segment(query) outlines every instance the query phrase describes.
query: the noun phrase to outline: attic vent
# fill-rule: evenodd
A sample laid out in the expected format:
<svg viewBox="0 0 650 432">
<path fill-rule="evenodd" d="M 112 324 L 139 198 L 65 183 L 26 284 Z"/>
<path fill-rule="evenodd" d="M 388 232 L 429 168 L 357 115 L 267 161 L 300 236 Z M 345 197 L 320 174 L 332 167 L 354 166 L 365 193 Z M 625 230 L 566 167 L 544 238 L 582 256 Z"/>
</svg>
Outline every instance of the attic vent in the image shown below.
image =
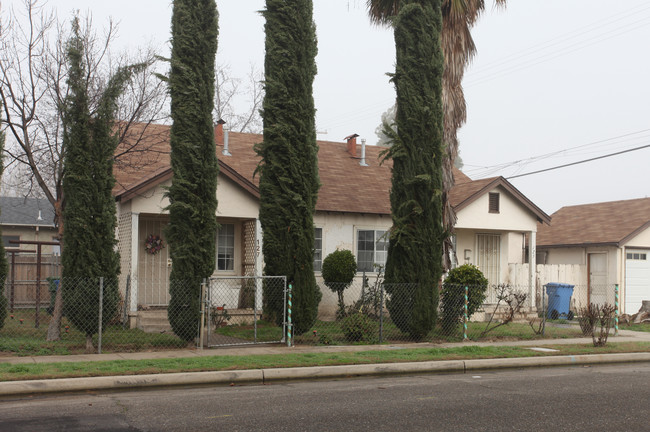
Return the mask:
<svg viewBox="0 0 650 432">
<path fill-rule="evenodd" d="M 498 193 L 489 193 L 489 213 L 499 213 L 500 211 L 500 194 Z"/>
</svg>

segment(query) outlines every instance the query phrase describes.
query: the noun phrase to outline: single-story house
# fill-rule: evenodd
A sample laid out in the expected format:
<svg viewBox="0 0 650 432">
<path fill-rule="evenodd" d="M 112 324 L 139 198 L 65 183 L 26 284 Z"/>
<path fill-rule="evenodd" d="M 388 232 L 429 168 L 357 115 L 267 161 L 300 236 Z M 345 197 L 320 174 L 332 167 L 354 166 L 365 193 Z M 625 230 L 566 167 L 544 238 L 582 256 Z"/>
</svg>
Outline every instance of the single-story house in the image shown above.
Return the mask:
<svg viewBox="0 0 650 432">
<path fill-rule="evenodd" d="M 37 246 L 32 244 L 13 244 L 9 240 L 22 241 L 39 241 L 48 242 L 57 241 L 58 230 L 55 226 L 54 221 L 55 214 L 53 207 L 47 199 L 43 199 L 28 197 L 0 197 L 0 224 L 2 231 L 2 241 L 8 256 L 9 270 L 5 293 L 9 299 L 12 307 L 33 306 L 38 298 L 43 302 L 49 301 L 48 285 L 46 281 L 47 276 L 58 277 L 60 273 L 60 246 L 46 245 L 41 245 L 41 261 L 40 270 L 38 265 Z M 37 296 L 37 285 L 41 288 Z M 39 276 L 41 283 L 35 283 Z M 0 283 L 0 294 L 3 287 Z"/>
<path fill-rule="evenodd" d="M 650 198 L 635 199 L 563 207 L 552 215 L 553 222 L 551 226 L 538 225 L 537 252 L 538 263 L 550 265 L 563 264 L 575 264 L 585 266 L 588 289 L 588 302 L 615 304 L 613 288 L 615 284 L 619 285 L 621 313 L 636 313 L 641 306 L 643 300 L 650 300 Z"/>
<path fill-rule="evenodd" d="M 54 223 L 54 208 L 47 199 L 28 197 L 8 197 L 2 196 L 0 200 L 0 226 L 2 230 L 2 236 L 3 244 L 6 250 L 35 250 L 35 245 L 19 245 L 10 243 L 10 240 L 23 241 L 57 241 L 58 231 Z M 42 245 L 42 253 L 48 255 L 61 253 L 58 246 Z"/>
<path fill-rule="evenodd" d="M 385 234 L 392 224 L 390 211 L 391 161 L 380 164 L 379 155 L 383 148 L 356 143 L 357 135 L 351 135 L 346 142 L 319 141 L 319 172 L 321 183 L 314 219 L 315 239 L 314 265 L 318 281 L 323 258 L 337 249 L 350 249 L 357 258 L 359 274 L 373 274 L 376 270 L 375 264 L 383 264 L 386 259 L 388 244 Z M 160 236 L 165 244 L 163 228 L 168 222 L 165 188 L 170 185 L 172 176 L 169 160 L 169 126 L 149 125 L 143 139 L 146 150 L 119 162 L 115 167 L 117 184 L 114 190 L 118 211 L 119 248 L 121 255 L 122 282 L 131 275 L 129 308 L 134 313 L 139 306 L 165 306 L 169 299 L 167 280 L 171 264 L 167 247 L 154 254 L 145 252 L 145 241 L 152 236 Z M 550 218 L 502 177 L 473 181 L 455 169 L 456 185 L 450 197 L 457 213 L 455 238 L 459 263 L 473 263 L 483 269 L 492 283 L 507 282 L 508 263 L 534 262 L 535 238 L 538 222 L 549 224 Z M 259 177 L 253 175 L 260 159 L 252 147 L 263 139 L 261 135 L 224 131 L 220 124 L 214 129 L 219 163 L 217 219 L 221 226 L 216 239 L 217 249 L 215 276 L 262 275 L 261 230 L 259 219 Z M 322 313 L 333 313 L 336 307 L 336 295 L 323 288 Z M 532 243 L 532 260 L 527 261 L 525 247 L 527 239 Z M 527 287 L 534 290 L 532 278 Z"/>
</svg>

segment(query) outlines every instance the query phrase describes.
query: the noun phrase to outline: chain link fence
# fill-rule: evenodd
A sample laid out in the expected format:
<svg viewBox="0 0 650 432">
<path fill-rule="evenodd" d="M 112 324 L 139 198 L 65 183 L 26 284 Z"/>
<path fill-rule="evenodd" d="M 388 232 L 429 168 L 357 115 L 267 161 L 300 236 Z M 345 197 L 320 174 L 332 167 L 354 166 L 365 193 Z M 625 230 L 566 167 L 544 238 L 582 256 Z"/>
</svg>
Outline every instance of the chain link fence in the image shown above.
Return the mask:
<svg viewBox="0 0 650 432">
<path fill-rule="evenodd" d="M 379 278 L 356 280 L 349 284 L 319 284 L 323 296 L 315 320 L 302 334 L 289 334 L 291 317 L 287 309 L 289 288 L 284 277 L 232 277 L 211 279 L 203 284 L 189 281 L 170 281 L 171 301 L 165 305 L 141 305 L 130 284 L 101 278 L 81 279 L 51 279 L 48 283 L 48 296 L 43 295 L 41 303 L 9 305 L 10 292 L 6 283 L 4 292 L 6 316 L 0 329 L 0 352 L 22 355 L 74 354 L 89 352 L 124 352 L 263 343 L 287 343 L 310 345 L 335 345 L 422 342 L 447 342 L 587 337 L 593 334 L 593 313 L 589 315 L 589 305 L 616 308 L 617 294 L 615 285 L 570 286 L 565 284 L 548 284 L 532 290 L 527 286 L 495 285 L 484 290 L 470 286 L 421 287 L 417 284 L 388 284 Z M 58 340 L 48 341 L 48 329 L 53 318 L 56 294 L 60 289 L 63 295 L 63 309 Z M 435 289 L 439 294 L 438 304 L 431 299 Z M 611 323 L 615 327 L 617 313 Z"/>
<path fill-rule="evenodd" d="M 62 278 L 49 280 L 49 296 L 41 303 L 11 306 L 7 300 L 5 324 L 0 328 L 0 351 L 17 355 L 59 355 L 95 352 L 127 352 L 184 348 L 196 345 L 201 311 L 201 285 L 182 281 L 174 281 L 183 301 L 157 308 L 138 307 L 137 313 L 129 313 L 124 304 L 125 293 L 120 290 L 117 279 L 91 278 Z M 59 326 L 54 322 L 56 297 L 60 289 L 63 307 Z M 48 333 L 53 336 L 52 329 L 58 329 L 61 337 L 48 339 Z M 7 287 L 5 283 L 4 297 L 8 298 Z"/>
<path fill-rule="evenodd" d="M 262 277 L 244 276 L 242 277 L 218 277 L 209 279 L 206 305 L 207 315 L 207 343 L 209 347 L 220 346 L 255 344 L 262 343 L 286 343 L 286 319 L 287 289 L 286 276 L 268 276 Z M 282 315 L 276 320 L 271 320 L 269 314 L 264 313 L 265 300 L 268 312 L 269 302 L 281 305 Z"/>
</svg>

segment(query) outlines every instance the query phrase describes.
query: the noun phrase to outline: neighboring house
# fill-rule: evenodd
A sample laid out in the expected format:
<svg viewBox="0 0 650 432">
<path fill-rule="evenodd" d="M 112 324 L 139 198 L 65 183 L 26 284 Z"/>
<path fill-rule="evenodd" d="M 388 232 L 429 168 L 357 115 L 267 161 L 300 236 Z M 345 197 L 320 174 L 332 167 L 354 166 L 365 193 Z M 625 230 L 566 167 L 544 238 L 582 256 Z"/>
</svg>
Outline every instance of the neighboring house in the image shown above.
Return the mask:
<svg viewBox="0 0 650 432">
<path fill-rule="evenodd" d="M 599 304 L 606 303 L 615 304 L 613 285 L 618 284 L 620 288 L 621 312 L 631 314 L 636 313 L 641 306 L 643 300 L 650 300 L 650 198 L 637 199 L 563 207 L 552 215 L 553 221 L 551 226 L 539 226 L 537 239 L 538 263 L 550 265 L 563 264 L 583 265 L 588 286 L 588 302 Z"/>
<path fill-rule="evenodd" d="M 30 244 L 12 244 L 9 240 L 26 241 L 43 241 L 48 242 L 57 241 L 58 230 L 54 223 L 54 209 L 48 200 L 44 199 L 17 197 L 0 197 L 0 223 L 2 231 L 2 240 L 8 256 L 9 270 L 7 283 L 5 292 L 10 302 L 10 307 L 33 307 L 40 297 L 40 302 L 45 303 L 49 301 L 48 285 L 46 281 L 47 276 L 58 277 L 60 273 L 60 246 L 41 245 L 41 264 L 38 268 L 37 246 Z M 36 292 L 37 281 L 40 274 L 40 294 Z"/>
<path fill-rule="evenodd" d="M 21 245 L 11 244 L 9 240 L 30 241 L 55 241 L 58 233 L 54 223 L 54 209 L 47 199 L 16 197 L 0 197 L 0 223 L 2 230 L 2 238 L 4 247 L 8 250 L 35 250 L 35 245 Z M 57 246 L 42 245 L 42 254 L 59 254 L 61 249 Z"/>
<path fill-rule="evenodd" d="M 390 212 L 391 161 L 380 162 L 380 153 L 384 148 L 356 144 L 356 135 L 351 135 L 345 143 L 319 141 L 319 173 L 321 184 L 314 217 L 315 235 L 314 267 L 319 281 L 323 258 L 337 249 L 350 249 L 357 258 L 359 274 L 374 274 L 377 266 L 385 263 L 388 248 L 387 233 L 392 224 Z M 114 190 L 118 208 L 119 243 L 123 285 L 130 274 L 130 311 L 135 312 L 138 306 L 166 305 L 169 299 L 167 280 L 171 265 L 167 247 L 154 255 L 145 252 L 145 241 L 150 235 L 161 236 L 165 244 L 164 228 L 168 221 L 166 189 L 171 183 L 172 172 L 169 163 L 168 126 L 153 125 L 144 136 L 145 152 L 137 153 L 115 166 L 117 185 Z M 525 238 L 530 239 L 533 253 L 538 222 L 548 223 L 550 218 L 502 177 L 475 181 L 456 170 L 457 184 L 451 195 L 451 201 L 458 213 L 456 240 L 459 260 L 476 264 L 485 271 L 492 283 L 508 282 L 508 263 L 525 263 Z M 253 174 L 260 160 L 252 147 L 263 139 L 261 135 L 225 132 L 219 124 L 215 129 L 219 163 L 217 220 L 221 226 L 216 238 L 217 250 L 215 276 L 260 275 L 262 271 L 261 242 L 262 238 L 259 220 L 259 177 Z M 337 296 L 324 287 L 320 311 L 334 313 Z M 353 298 L 359 294 L 346 292 L 346 298 Z"/>
</svg>

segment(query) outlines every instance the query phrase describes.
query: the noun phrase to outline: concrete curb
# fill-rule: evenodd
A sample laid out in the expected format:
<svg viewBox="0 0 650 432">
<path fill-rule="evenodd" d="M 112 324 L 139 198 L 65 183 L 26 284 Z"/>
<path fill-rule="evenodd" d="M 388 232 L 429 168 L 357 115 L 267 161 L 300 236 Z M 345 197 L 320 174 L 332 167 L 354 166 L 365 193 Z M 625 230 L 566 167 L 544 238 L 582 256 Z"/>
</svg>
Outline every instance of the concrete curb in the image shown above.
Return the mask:
<svg viewBox="0 0 650 432">
<path fill-rule="evenodd" d="M 623 353 L 619 354 L 609 354 L 493 359 L 462 360 L 355 365 L 247 370 L 159 374 L 40 380 L 0 382 L 0 397 L 95 390 L 128 390 L 171 386 L 250 384 L 262 385 L 266 383 L 278 381 L 307 380 L 406 374 L 459 372 L 466 373 L 470 371 L 541 367 L 641 362 L 650 362 L 650 353 Z"/>
</svg>

